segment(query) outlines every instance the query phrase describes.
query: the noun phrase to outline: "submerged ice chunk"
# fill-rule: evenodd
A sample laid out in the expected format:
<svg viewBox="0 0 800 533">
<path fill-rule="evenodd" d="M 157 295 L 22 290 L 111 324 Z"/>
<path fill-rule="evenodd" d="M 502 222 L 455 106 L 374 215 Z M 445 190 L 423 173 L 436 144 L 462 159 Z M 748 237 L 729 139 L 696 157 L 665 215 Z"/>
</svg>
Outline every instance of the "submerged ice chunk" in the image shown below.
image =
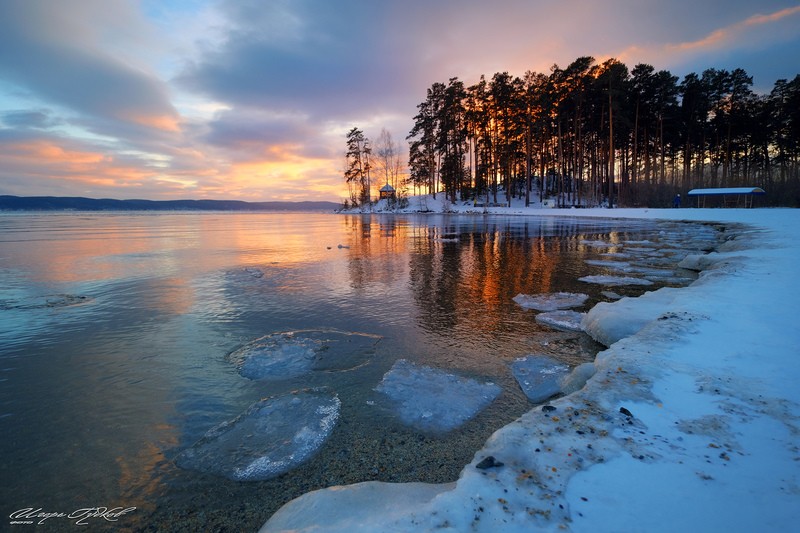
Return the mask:
<svg viewBox="0 0 800 533">
<path fill-rule="evenodd" d="M 586 314 L 570 310 L 556 310 L 538 314 L 535 318 L 537 322 L 557 329 L 571 331 L 582 331 L 581 321 Z"/>
<path fill-rule="evenodd" d="M 416 365 L 406 360 L 402 359 L 397 361 L 385 375 L 375 390 L 385 395 L 391 402 L 396 413 L 403 423 L 424 431 L 445 432 L 457 428 L 472 418 L 480 411 L 491 403 L 501 392 L 501 388 L 492 382 L 484 383 L 425 366 Z"/>
<path fill-rule="evenodd" d="M 258 339 L 231 353 L 228 358 L 236 364 L 241 375 L 253 380 L 286 379 L 304 374 L 310 371 L 313 367 L 316 350 L 320 345 L 319 341 L 304 337 L 296 337 L 293 332 L 269 335 Z"/>
<path fill-rule="evenodd" d="M 533 295 L 519 294 L 513 298 L 513 301 L 524 308 L 542 311 L 551 311 L 582 306 L 589 297 L 588 294 L 564 292 L 558 292 Z"/>
<path fill-rule="evenodd" d="M 621 276 L 599 275 L 591 275 L 578 278 L 579 281 L 590 283 L 600 284 L 609 286 L 632 285 L 640 285 L 645 286 L 652 285 L 653 282 L 645 279 Z"/>
<path fill-rule="evenodd" d="M 325 389 L 309 389 L 259 401 L 251 405 L 244 413 L 209 430 L 199 441 L 176 457 L 176 463 L 182 468 L 218 475 L 237 481 L 258 481 L 272 478 L 288 471 L 312 457 L 321 447 L 331 433 L 339 416 L 340 401 L 334 393 Z"/>
<path fill-rule="evenodd" d="M 231 353 L 228 357 L 237 367 L 242 376 L 255 380 L 272 380 L 287 379 L 301 375 L 313 370 L 332 371 L 349 370 L 365 364 L 374 353 L 374 348 L 381 337 L 367 334 L 329 330 L 304 330 L 298 331 L 277 333 L 260 338 Z"/>
<path fill-rule="evenodd" d="M 529 355 L 525 357 L 516 359 L 511 365 L 512 373 L 530 402 L 539 403 L 561 392 L 561 380 L 570 374 L 568 365 L 562 363 L 548 356 L 540 355 Z"/>
</svg>

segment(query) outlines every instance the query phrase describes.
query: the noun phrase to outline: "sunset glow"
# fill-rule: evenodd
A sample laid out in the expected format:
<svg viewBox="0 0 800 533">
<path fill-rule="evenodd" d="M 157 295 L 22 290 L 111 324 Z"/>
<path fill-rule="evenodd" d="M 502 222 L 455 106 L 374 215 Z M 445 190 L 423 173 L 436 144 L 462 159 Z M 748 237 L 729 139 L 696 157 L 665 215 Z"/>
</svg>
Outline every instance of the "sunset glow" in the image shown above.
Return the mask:
<svg viewBox="0 0 800 533">
<path fill-rule="evenodd" d="M 507 0 L 496 2 L 379 3 L 300 1 L 284 5 L 264 2 L 91 0 L 65 3 L 52 0 L 11 0 L 0 5 L 0 175 L 0 194 L 162 199 L 203 198 L 254 200 L 343 200 L 348 194 L 343 178 L 346 131 L 357 126 L 372 140 L 385 128 L 403 148 L 419 104 L 431 84 L 458 77 L 468 84 L 502 71 L 520 77 L 528 70 L 547 73 L 553 64 L 565 66 L 578 57 L 616 58 L 630 66 L 645 62 L 680 77 L 710 68 L 747 70 L 757 92 L 768 92 L 776 80 L 794 78 L 800 71 L 800 7 L 792 0 L 760 2 L 641 2 L 633 8 L 587 2 L 548 3 Z"/>
</svg>

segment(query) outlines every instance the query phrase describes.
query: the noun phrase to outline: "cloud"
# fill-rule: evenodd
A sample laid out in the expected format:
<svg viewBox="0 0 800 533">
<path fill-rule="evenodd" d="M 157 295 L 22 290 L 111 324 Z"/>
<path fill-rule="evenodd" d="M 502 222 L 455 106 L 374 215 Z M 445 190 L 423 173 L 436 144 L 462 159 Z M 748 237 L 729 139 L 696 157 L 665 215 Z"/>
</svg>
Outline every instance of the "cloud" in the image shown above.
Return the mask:
<svg viewBox="0 0 800 533">
<path fill-rule="evenodd" d="M 796 29 L 800 19 L 800 6 L 783 7 L 787 2 L 764 2 L 769 5 L 759 4 L 758 9 L 773 7 L 775 11 L 753 14 L 754 5 L 739 6 L 725 13 L 725 17 L 702 19 L 707 25 L 708 20 L 722 24 L 716 27 L 695 27 L 695 23 L 687 22 L 686 26 L 692 29 L 682 31 L 679 36 L 683 40 L 643 41 L 628 46 L 616 54 L 620 60 L 630 62 L 645 62 L 683 74 L 700 71 L 710 68 L 744 68 L 750 74 L 758 74 L 761 79 L 760 88 L 766 92 L 781 75 L 776 73 L 797 71 L 800 67 L 800 61 L 797 48 L 800 38 Z"/>
<path fill-rule="evenodd" d="M 341 198 L 345 194 L 342 176 L 346 132 L 355 125 L 375 140 L 384 127 L 402 144 L 430 84 L 458 77 L 468 85 L 501 71 L 520 76 L 529 70 L 547 73 L 554 63 L 565 66 L 580 56 L 617 57 L 630 66 L 643 61 L 679 75 L 711 67 L 761 69 L 769 84 L 779 77 L 794 76 L 798 70 L 797 3 L 790 0 L 762 0 L 755 8 L 751 0 L 707 1 L 618 0 L 603 3 L 574 0 L 408 0 L 404 2 L 293 0 L 80 0 L 3 0 L 0 11 L 0 189 L 21 191 L 68 191 L 71 182 L 79 194 L 125 197 L 215 197 L 257 200 L 291 198 Z"/>
<path fill-rule="evenodd" d="M 49 110 L 43 109 L 37 110 L 18 110 L 8 111 L 0 114 L 0 123 L 10 128 L 21 129 L 48 129 L 61 124 L 61 120 L 53 116 Z"/>
<path fill-rule="evenodd" d="M 723 28 L 716 29 L 698 40 L 667 45 L 667 49 L 679 52 L 702 50 L 706 51 L 726 47 L 739 47 L 743 41 L 752 45 L 752 39 L 745 40 L 741 39 L 743 33 L 758 29 L 763 26 L 773 24 L 788 19 L 794 19 L 795 28 L 800 18 L 800 6 L 795 6 L 767 14 L 758 14 L 751 16 L 744 20 Z"/>
<path fill-rule="evenodd" d="M 147 130 L 178 131 L 179 118 L 170 101 L 168 87 L 134 57 L 124 51 L 128 45 L 135 50 L 150 36 L 140 18 L 127 2 L 115 0 L 89 0 L 78 2 L 67 2 L 36 0 L 7 0 L 0 4 L 0 72 L 7 82 L 16 84 L 42 100 L 67 108 L 80 114 L 101 119 L 96 125 L 104 134 L 111 131 L 107 121 L 126 123 Z"/>
</svg>

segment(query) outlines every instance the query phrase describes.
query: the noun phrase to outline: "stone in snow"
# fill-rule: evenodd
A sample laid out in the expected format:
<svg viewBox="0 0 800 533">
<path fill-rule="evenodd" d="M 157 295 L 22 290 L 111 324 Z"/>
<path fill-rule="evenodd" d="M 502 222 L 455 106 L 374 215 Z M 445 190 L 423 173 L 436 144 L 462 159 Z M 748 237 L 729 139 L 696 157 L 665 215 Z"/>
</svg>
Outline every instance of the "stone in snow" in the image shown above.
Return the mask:
<svg viewBox="0 0 800 533">
<path fill-rule="evenodd" d="M 269 479 L 288 471 L 314 456 L 330 435 L 339 416 L 340 402 L 337 395 L 326 389 L 308 389 L 258 401 L 251 405 L 244 413 L 209 430 L 199 441 L 176 456 L 176 463 L 182 468 L 218 475 L 237 481 L 257 481 Z"/>
<path fill-rule="evenodd" d="M 375 390 L 388 398 L 394 411 L 403 423 L 424 431 L 445 432 L 457 428 L 472 418 L 480 411 L 491 403 L 501 392 L 501 388 L 493 383 L 483 383 L 440 370 L 425 366 L 416 365 L 406 360 L 402 359 L 397 361 L 385 375 Z"/>
</svg>

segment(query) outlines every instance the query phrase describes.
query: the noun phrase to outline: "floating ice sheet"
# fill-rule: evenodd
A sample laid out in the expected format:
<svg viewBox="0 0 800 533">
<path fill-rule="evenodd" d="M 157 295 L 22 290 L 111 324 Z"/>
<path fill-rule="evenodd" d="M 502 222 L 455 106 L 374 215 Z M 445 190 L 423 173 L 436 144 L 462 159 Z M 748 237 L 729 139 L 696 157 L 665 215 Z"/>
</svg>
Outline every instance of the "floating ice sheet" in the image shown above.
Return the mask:
<svg viewBox="0 0 800 533">
<path fill-rule="evenodd" d="M 374 353 L 374 348 L 380 337 L 366 334 L 328 330 L 305 330 L 299 331 L 276 333 L 255 340 L 230 354 L 229 358 L 237 367 L 242 376 L 256 380 L 276 380 L 293 378 L 313 370 L 324 371 L 333 371 L 348 370 L 363 365 Z"/>
<path fill-rule="evenodd" d="M 58 308 L 74 306 L 84 304 L 93 300 L 87 296 L 68 294 L 52 294 L 41 296 L 29 296 L 18 299 L 0 299 L 0 310 L 22 309 L 21 310 Z"/>
<path fill-rule="evenodd" d="M 548 356 L 540 355 L 531 355 L 516 359 L 511 365 L 512 373 L 529 400 L 535 403 L 540 403 L 561 392 L 560 381 L 570 374 L 568 365 L 562 363 Z"/>
<path fill-rule="evenodd" d="M 325 389 L 309 389 L 258 401 L 233 420 L 224 422 L 208 431 L 199 441 L 176 457 L 176 462 L 180 467 L 226 477 L 238 481 L 258 481 L 272 478 L 288 471 L 312 457 L 321 447 L 332 432 L 339 415 L 340 401 L 334 393 Z"/>
<path fill-rule="evenodd" d="M 568 310 L 556 310 L 538 314 L 535 319 L 540 323 L 557 329 L 571 331 L 582 331 L 581 323 L 585 313 Z"/>
<path fill-rule="evenodd" d="M 601 284 L 609 286 L 632 285 L 637 285 L 648 286 L 653 284 L 653 282 L 645 279 L 621 276 L 599 275 L 590 275 L 579 278 L 577 280 L 589 283 Z"/>
<path fill-rule="evenodd" d="M 588 295 L 580 293 L 559 292 L 555 293 L 549 293 L 533 295 L 519 294 L 512 300 L 522 307 L 542 311 L 551 311 L 582 306 L 589 297 Z"/>
<path fill-rule="evenodd" d="M 389 398 L 396 413 L 403 423 L 424 431 L 445 432 L 457 428 L 472 418 L 480 411 L 491 403 L 501 392 L 501 388 L 492 382 L 483 383 L 433 368 L 413 364 L 406 360 L 402 359 L 397 361 L 385 375 L 375 390 Z"/>
</svg>

